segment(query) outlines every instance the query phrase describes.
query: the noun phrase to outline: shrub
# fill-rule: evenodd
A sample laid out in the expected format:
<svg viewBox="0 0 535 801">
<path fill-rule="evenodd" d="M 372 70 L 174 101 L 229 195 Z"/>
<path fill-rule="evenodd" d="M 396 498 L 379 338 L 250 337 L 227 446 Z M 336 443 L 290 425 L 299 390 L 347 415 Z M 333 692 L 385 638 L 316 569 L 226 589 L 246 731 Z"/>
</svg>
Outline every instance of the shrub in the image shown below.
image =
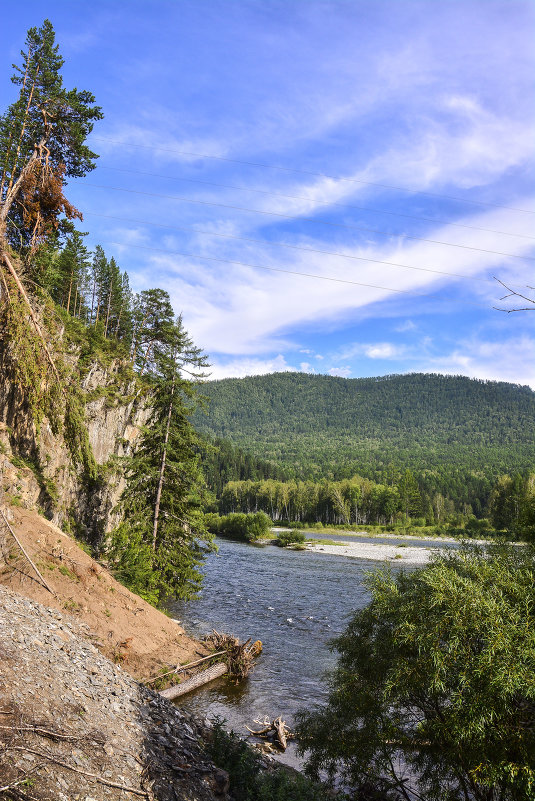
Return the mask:
<svg viewBox="0 0 535 801">
<path fill-rule="evenodd" d="M 280 532 L 277 539 L 274 542 L 275 545 L 282 547 L 287 547 L 293 545 L 302 545 L 305 541 L 305 534 L 302 532 L 292 530 L 288 531 Z"/>
<path fill-rule="evenodd" d="M 414 797 L 407 784 L 425 801 L 486 800 L 518 801 L 535 797 L 535 641 L 532 611 L 535 606 L 535 548 L 494 545 L 485 550 L 467 546 L 438 556 L 427 568 L 409 573 L 376 572 L 368 581 L 373 596 L 369 605 L 355 614 L 345 633 L 334 642 L 341 659 L 330 680 L 331 689 L 327 706 L 299 714 L 300 750 L 310 749 L 308 768 L 313 774 L 320 770 L 341 774 L 353 787 L 370 780 L 393 799 Z"/>
<path fill-rule="evenodd" d="M 233 513 L 223 516 L 216 520 L 217 516 L 209 515 L 204 515 L 209 529 L 212 533 L 216 533 L 220 536 L 248 542 L 253 542 L 259 538 L 267 534 L 271 525 L 271 520 L 264 512 L 260 512 L 248 514 L 242 513 Z"/>
<path fill-rule="evenodd" d="M 223 728 L 223 720 L 215 719 L 213 737 L 209 747 L 210 754 L 215 764 L 228 772 L 230 781 L 230 791 L 234 801 L 326 801 L 334 796 L 328 796 L 321 785 L 296 772 L 290 775 L 283 767 L 269 771 L 263 769 L 260 757 L 246 742 L 242 740 L 232 731 L 228 734 Z"/>
<path fill-rule="evenodd" d="M 113 531 L 106 553 L 110 570 L 116 579 L 149 603 L 157 605 L 159 598 L 157 586 L 157 576 L 153 568 L 154 555 L 150 546 L 145 543 L 140 533 L 130 529 L 126 524 L 122 523 Z"/>
</svg>

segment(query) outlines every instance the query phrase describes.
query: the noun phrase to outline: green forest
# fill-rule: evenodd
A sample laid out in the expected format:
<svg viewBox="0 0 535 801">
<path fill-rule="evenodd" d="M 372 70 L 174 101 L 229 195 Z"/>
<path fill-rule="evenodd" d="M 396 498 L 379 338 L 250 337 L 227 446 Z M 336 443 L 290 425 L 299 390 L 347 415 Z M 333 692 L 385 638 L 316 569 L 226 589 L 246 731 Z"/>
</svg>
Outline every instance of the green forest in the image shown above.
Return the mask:
<svg viewBox="0 0 535 801">
<path fill-rule="evenodd" d="M 218 438 L 219 447 L 231 457 L 225 465 L 228 480 L 275 479 L 298 482 L 339 482 L 359 476 L 386 487 L 398 486 L 406 470 L 416 477 L 421 497 L 419 515 L 430 516 L 434 498 L 444 496 L 448 513 L 486 515 L 493 487 L 500 476 L 528 471 L 535 462 L 535 394 L 529 387 L 470 379 L 465 377 L 424 374 L 397 375 L 380 378 L 348 379 L 297 373 L 278 373 L 270 375 L 204 382 L 203 393 L 208 399 L 208 410 L 198 409 L 193 419 L 198 429 L 209 437 Z M 214 456 L 207 458 L 209 484 L 221 495 L 222 487 L 212 468 Z M 233 442 L 234 450 L 221 442 Z M 227 467 L 235 464 L 234 475 Z"/>
</svg>

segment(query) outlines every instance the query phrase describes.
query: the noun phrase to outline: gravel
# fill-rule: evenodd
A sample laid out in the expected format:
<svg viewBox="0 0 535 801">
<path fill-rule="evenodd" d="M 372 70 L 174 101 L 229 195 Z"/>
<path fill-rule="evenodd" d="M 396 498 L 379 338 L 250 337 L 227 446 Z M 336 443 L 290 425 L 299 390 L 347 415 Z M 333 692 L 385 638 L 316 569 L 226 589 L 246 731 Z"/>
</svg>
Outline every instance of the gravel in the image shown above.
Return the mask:
<svg viewBox="0 0 535 801">
<path fill-rule="evenodd" d="M 210 726 L 185 713 L 133 679 L 123 670 L 103 656 L 91 642 L 91 632 L 85 624 L 0 586 L 0 788 L 26 777 L 26 784 L 18 786 L 19 797 L 55 801 L 124 801 L 128 799 L 157 799 L 161 801 L 221 801 L 228 798 L 228 776 L 211 763 L 203 747 L 210 734 Z"/>
</svg>

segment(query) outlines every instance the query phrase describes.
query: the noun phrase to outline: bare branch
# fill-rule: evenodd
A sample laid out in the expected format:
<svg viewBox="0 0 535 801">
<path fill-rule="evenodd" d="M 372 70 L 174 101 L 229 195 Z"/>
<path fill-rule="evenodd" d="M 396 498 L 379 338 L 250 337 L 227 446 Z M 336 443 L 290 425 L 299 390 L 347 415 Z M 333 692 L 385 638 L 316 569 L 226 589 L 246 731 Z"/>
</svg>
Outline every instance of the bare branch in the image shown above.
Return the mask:
<svg viewBox="0 0 535 801">
<path fill-rule="evenodd" d="M 508 313 L 522 311 L 535 311 L 535 299 L 513 290 L 498 278 L 494 275 L 494 279 L 505 288 L 509 293 L 500 298 L 500 300 L 504 300 L 513 297 L 519 298 L 533 305 L 532 306 L 507 309 L 508 308 L 492 307 L 496 310 Z M 533 290 L 534 288 L 530 286 L 526 287 Z"/>
</svg>

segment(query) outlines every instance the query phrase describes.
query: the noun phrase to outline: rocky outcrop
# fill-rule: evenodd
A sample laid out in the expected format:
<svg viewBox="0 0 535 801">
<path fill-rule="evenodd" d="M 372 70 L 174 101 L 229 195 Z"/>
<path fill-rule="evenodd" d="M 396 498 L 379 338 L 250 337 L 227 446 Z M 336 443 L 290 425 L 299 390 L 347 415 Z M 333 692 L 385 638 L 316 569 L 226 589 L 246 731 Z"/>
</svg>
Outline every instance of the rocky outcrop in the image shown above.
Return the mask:
<svg viewBox="0 0 535 801">
<path fill-rule="evenodd" d="M 98 468 L 96 478 L 88 479 L 80 465 L 74 462 L 63 431 L 54 429 L 47 416 L 36 425 L 27 399 L 19 386 L 11 378 L 9 359 L 0 351 L 0 484 L 15 503 L 37 508 L 57 525 L 67 530 L 73 530 L 92 542 L 97 542 L 114 524 L 114 509 L 124 486 L 124 476 L 120 458 L 128 454 L 139 435 L 140 428 L 146 421 L 148 412 L 131 377 L 123 377 L 124 365 L 117 359 L 105 367 L 96 362 L 87 370 L 80 386 L 85 400 L 85 421 L 89 442 Z"/>
</svg>

